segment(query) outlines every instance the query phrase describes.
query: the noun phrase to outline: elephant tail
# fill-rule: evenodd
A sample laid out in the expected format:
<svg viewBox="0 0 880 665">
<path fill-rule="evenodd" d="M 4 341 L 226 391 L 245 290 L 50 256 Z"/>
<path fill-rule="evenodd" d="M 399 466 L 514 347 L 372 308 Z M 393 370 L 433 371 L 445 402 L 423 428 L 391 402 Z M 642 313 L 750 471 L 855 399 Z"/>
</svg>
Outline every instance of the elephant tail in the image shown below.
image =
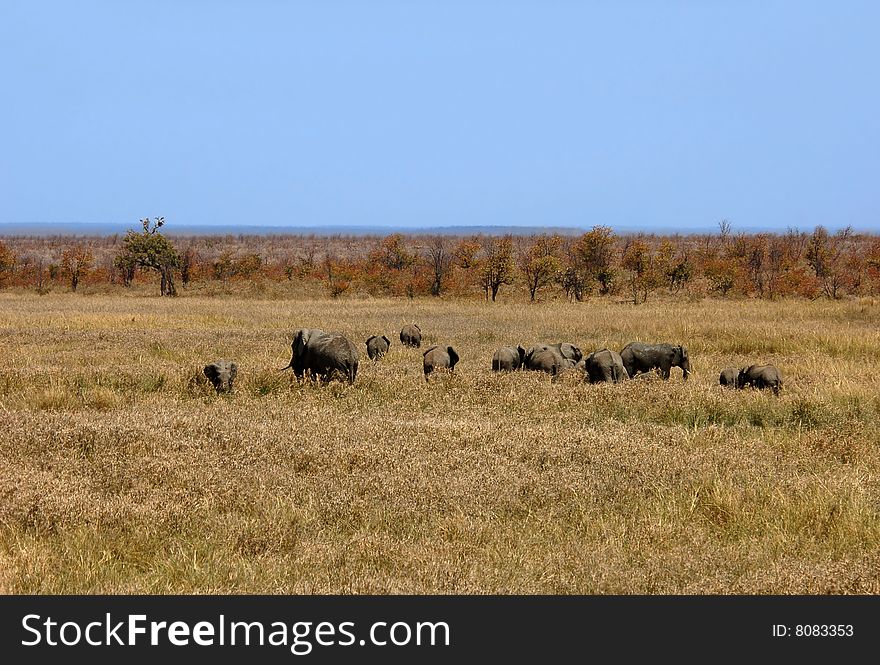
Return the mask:
<svg viewBox="0 0 880 665">
<path fill-rule="evenodd" d="M 612 363 L 611 370 L 612 380 L 614 384 L 620 382 L 619 370 L 616 364 Z"/>
</svg>

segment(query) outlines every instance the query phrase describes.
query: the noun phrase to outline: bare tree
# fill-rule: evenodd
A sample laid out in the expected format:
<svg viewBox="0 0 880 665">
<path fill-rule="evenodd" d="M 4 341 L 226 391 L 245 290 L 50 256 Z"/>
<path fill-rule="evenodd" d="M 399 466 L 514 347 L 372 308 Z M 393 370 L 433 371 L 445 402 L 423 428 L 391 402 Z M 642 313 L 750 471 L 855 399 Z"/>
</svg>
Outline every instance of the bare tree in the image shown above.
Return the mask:
<svg viewBox="0 0 880 665">
<path fill-rule="evenodd" d="M 434 296 L 440 296 L 442 292 L 444 283 L 452 272 L 453 253 L 450 247 L 448 240 L 441 235 L 431 237 L 426 248 L 426 257 L 432 273 L 431 294 Z"/>
</svg>

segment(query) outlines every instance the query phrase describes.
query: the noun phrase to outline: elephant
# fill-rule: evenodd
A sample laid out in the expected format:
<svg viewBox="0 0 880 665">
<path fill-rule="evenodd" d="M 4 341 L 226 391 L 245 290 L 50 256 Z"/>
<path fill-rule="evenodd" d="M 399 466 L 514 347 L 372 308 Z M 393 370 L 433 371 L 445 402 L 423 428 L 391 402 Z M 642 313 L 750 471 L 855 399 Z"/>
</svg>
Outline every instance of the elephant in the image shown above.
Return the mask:
<svg viewBox="0 0 880 665">
<path fill-rule="evenodd" d="M 532 347 L 525 354 L 522 365 L 527 369 L 535 371 L 542 371 L 556 375 L 564 369 L 575 367 L 583 359 L 581 348 L 569 343 L 559 343 L 555 344 L 539 344 Z"/>
<path fill-rule="evenodd" d="M 310 372 L 312 378 L 320 377 L 324 383 L 335 377 L 339 377 L 351 384 L 355 381 L 360 357 L 357 348 L 351 340 L 338 333 L 329 333 L 319 329 L 301 329 L 296 331 L 292 345 L 292 357 L 289 365 L 283 369 L 293 368 L 297 379 L 302 379 L 305 373 Z"/>
<path fill-rule="evenodd" d="M 493 356 L 492 363 L 492 371 L 513 371 L 522 368 L 526 350 L 521 346 L 516 347 L 503 347 L 497 350 Z"/>
<path fill-rule="evenodd" d="M 423 354 L 423 367 L 426 380 L 428 380 L 429 375 L 436 370 L 446 369 L 452 371 L 459 360 L 459 355 L 452 346 L 442 347 L 438 345 L 434 345 L 427 349 Z"/>
<path fill-rule="evenodd" d="M 574 361 L 575 364 L 584 358 L 582 350 L 579 347 L 569 343 L 556 343 L 548 346 L 556 349 L 563 358 Z"/>
<path fill-rule="evenodd" d="M 612 350 L 604 348 L 590 354 L 586 359 L 585 365 L 586 369 L 586 379 L 591 383 L 606 382 L 619 383 L 630 378 L 628 374 L 620 354 Z"/>
<path fill-rule="evenodd" d="M 733 367 L 729 367 L 722 370 L 719 377 L 719 385 L 726 387 L 736 388 L 738 385 L 739 370 Z"/>
<path fill-rule="evenodd" d="M 202 369 L 204 374 L 214 387 L 217 393 L 232 391 L 234 380 L 237 374 L 237 363 L 224 359 L 220 359 L 207 365 Z"/>
<path fill-rule="evenodd" d="M 422 335 L 420 327 L 414 324 L 409 324 L 404 326 L 400 332 L 400 341 L 404 346 L 416 348 L 420 348 L 422 339 Z"/>
<path fill-rule="evenodd" d="M 687 379 L 690 372 L 690 366 L 688 352 L 685 346 L 662 343 L 658 344 L 649 344 L 638 342 L 631 342 L 624 347 L 620 353 L 623 363 L 629 377 L 633 378 L 638 374 L 648 372 L 658 367 L 664 380 L 669 380 L 671 367 L 680 367 L 683 372 L 683 379 Z"/>
<path fill-rule="evenodd" d="M 564 358 L 557 347 L 551 345 L 541 344 L 533 347 L 526 353 L 523 366 L 527 369 L 533 371 L 542 371 L 554 375 L 560 374 L 563 370 L 575 364 L 573 360 Z"/>
<path fill-rule="evenodd" d="M 390 346 L 390 341 L 385 335 L 379 336 L 374 335 L 368 338 L 365 343 L 366 345 L 368 357 L 372 360 L 378 360 L 387 353 Z"/>
<path fill-rule="evenodd" d="M 774 365 L 752 365 L 740 370 L 737 379 L 737 387 L 741 389 L 751 386 L 760 389 L 769 388 L 773 390 L 774 394 L 778 396 L 783 386 L 783 381 L 781 373 Z"/>
</svg>

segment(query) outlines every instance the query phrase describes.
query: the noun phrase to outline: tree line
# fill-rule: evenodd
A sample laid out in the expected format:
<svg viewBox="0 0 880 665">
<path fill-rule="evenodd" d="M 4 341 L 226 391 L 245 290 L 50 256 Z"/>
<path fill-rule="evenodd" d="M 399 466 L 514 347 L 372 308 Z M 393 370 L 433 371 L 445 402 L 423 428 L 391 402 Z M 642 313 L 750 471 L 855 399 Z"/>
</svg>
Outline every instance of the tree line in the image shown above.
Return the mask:
<svg viewBox="0 0 880 665">
<path fill-rule="evenodd" d="M 579 302 L 594 295 L 620 297 L 638 304 L 658 294 L 736 295 L 772 299 L 785 296 L 838 298 L 854 295 L 875 295 L 880 287 L 880 237 L 844 229 L 832 233 L 820 225 L 811 232 L 790 229 L 784 233 L 734 233 L 727 221 L 720 222 L 718 233 L 685 235 L 615 234 L 610 227 L 597 226 L 578 236 L 544 235 L 520 236 L 435 236 L 392 234 L 384 237 L 330 236 L 201 236 L 169 238 L 162 231 L 165 219 L 141 219 L 141 231 L 130 231 L 123 237 L 79 238 L 74 237 L 10 238 L 0 242 L 0 287 L 32 288 L 43 294 L 55 286 L 77 291 L 82 284 L 108 283 L 130 288 L 134 283 L 156 281 L 161 296 L 177 296 L 180 290 L 212 280 L 229 286 L 242 281 L 310 282 L 336 298 L 359 292 L 379 296 L 481 297 L 494 302 L 501 294 L 537 300 L 562 297 Z"/>
</svg>

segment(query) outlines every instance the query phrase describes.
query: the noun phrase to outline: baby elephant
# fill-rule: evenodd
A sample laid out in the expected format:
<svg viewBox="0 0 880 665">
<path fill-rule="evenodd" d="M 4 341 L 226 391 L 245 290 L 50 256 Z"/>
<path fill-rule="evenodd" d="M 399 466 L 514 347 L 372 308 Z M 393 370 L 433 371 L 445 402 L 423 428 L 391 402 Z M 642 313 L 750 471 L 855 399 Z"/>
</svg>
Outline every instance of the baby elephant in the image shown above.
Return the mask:
<svg viewBox="0 0 880 665">
<path fill-rule="evenodd" d="M 420 327 L 414 324 L 408 324 L 401 329 L 399 337 L 402 344 L 408 347 L 418 348 L 421 346 L 422 334 Z"/>
<path fill-rule="evenodd" d="M 768 388 L 772 389 L 775 395 L 778 395 L 783 386 L 783 381 L 781 373 L 774 365 L 752 365 L 748 367 L 741 369 L 737 378 L 737 388 L 743 388 L 750 386 L 761 389 Z"/>
<path fill-rule="evenodd" d="M 492 363 L 492 371 L 514 371 L 521 368 L 527 351 L 521 346 L 516 347 L 503 347 L 497 350 L 493 356 Z"/>
<path fill-rule="evenodd" d="M 436 370 L 445 369 L 452 371 L 459 360 L 459 356 L 453 347 L 449 346 L 444 348 L 436 345 L 426 350 L 423 354 L 423 365 L 426 382 L 430 374 Z"/>
<path fill-rule="evenodd" d="M 218 393 L 225 392 L 231 392 L 234 380 L 237 374 L 237 364 L 232 361 L 221 359 L 205 366 L 203 372 Z"/>
<path fill-rule="evenodd" d="M 590 383 L 607 382 L 618 383 L 629 378 L 621 357 L 617 352 L 605 348 L 592 353 L 585 360 L 586 378 Z"/>
<path fill-rule="evenodd" d="M 384 335 L 380 336 L 371 336 L 366 340 L 366 344 L 368 357 L 372 360 L 378 360 L 387 353 L 390 346 L 390 340 Z"/>
<path fill-rule="evenodd" d="M 719 377 L 719 385 L 726 387 L 736 388 L 737 387 L 739 371 L 736 368 L 731 367 L 723 369 Z"/>
</svg>

